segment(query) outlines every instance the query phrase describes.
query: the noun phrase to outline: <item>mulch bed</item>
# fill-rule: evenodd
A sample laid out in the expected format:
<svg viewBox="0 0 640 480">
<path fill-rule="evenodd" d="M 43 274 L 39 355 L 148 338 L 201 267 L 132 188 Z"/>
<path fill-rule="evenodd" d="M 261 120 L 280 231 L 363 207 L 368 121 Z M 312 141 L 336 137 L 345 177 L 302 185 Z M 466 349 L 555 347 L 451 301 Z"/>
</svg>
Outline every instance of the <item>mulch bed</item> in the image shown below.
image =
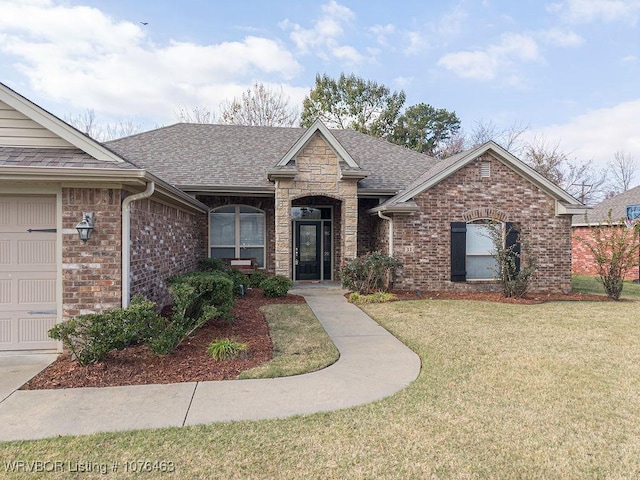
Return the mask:
<svg viewBox="0 0 640 480">
<path fill-rule="evenodd" d="M 515 304 L 539 304 L 554 301 L 612 301 L 604 295 L 597 295 L 577 293 L 559 294 L 528 294 L 521 298 L 507 298 L 503 296 L 501 292 L 450 292 L 446 291 L 432 292 L 427 291 L 417 295 L 415 291 L 392 291 L 401 300 L 439 299 L 454 300 L 476 300 Z"/>
<path fill-rule="evenodd" d="M 110 352 L 101 362 L 83 367 L 71 358 L 70 353 L 64 353 L 50 366 L 20 388 L 26 390 L 71 388 L 78 387 L 98 387 L 149 384 L 160 384 L 234 379 L 241 372 L 269 361 L 272 357 L 273 346 L 266 321 L 259 307 L 269 304 L 297 304 L 305 302 L 303 297 L 295 295 L 279 298 L 266 298 L 260 289 L 252 289 L 243 297 L 237 299 L 234 309 L 234 321 L 230 323 L 223 321 L 212 322 L 197 332 L 195 336 L 184 341 L 173 354 L 162 356 L 152 356 L 145 345 L 133 346 L 121 351 Z M 478 300 L 518 304 L 538 304 L 550 301 L 610 301 L 604 295 L 588 295 L 576 293 L 549 295 L 528 295 L 524 298 L 504 298 L 500 292 L 422 292 L 418 296 L 415 291 L 394 291 L 400 300 L 439 299 Z M 224 361 L 215 361 L 206 353 L 207 345 L 217 338 L 231 338 L 248 344 L 250 353 L 246 358 Z"/>
<path fill-rule="evenodd" d="M 152 356 L 147 347 L 143 345 L 129 347 L 121 351 L 110 352 L 102 362 L 86 366 L 82 366 L 72 359 L 69 353 L 63 354 L 50 366 L 20 388 L 26 390 L 153 384 L 160 384 L 234 379 L 241 372 L 271 360 L 273 347 L 266 321 L 258 307 L 268 304 L 297 304 L 305 302 L 303 297 L 295 295 L 279 298 L 266 298 L 259 289 L 252 289 L 244 296 L 236 300 L 233 322 L 219 321 L 212 322 L 197 332 L 194 337 L 186 339 L 173 354 L 162 356 Z M 215 361 L 206 352 L 208 344 L 218 338 L 231 338 L 248 344 L 250 353 L 247 358 L 224 361 Z"/>
</svg>

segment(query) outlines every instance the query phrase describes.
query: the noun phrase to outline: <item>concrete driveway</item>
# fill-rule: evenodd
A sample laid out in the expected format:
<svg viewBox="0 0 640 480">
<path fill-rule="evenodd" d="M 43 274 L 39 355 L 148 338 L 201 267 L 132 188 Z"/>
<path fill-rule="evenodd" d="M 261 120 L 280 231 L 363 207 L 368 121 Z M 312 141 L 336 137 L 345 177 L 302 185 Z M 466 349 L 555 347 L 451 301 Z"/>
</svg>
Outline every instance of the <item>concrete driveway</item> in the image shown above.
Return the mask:
<svg viewBox="0 0 640 480">
<path fill-rule="evenodd" d="M 58 354 L 46 353 L 4 353 L 0 355 L 0 402 L 2 402 L 21 386 L 53 362 L 57 358 Z"/>
</svg>

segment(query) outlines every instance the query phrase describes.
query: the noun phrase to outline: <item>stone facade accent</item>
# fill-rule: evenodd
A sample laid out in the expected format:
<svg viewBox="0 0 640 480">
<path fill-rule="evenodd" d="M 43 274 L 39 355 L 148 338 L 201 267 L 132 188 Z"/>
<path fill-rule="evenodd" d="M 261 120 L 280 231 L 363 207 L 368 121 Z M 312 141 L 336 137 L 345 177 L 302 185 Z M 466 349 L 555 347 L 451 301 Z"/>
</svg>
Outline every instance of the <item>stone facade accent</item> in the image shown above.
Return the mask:
<svg viewBox="0 0 640 480">
<path fill-rule="evenodd" d="M 354 258 L 357 254 L 358 214 L 357 179 L 341 179 L 339 159 L 320 133 L 316 133 L 296 157 L 297 174 L 294 179 L 280 179 L 275 181 L 275 273 L 292 277 L 292 238 L 291 207 L 294 201 L 306 197 L 328 197 L 340 201 L 339 212 L 334 208 L 334 222 L 339 213 L 340 217 L 339 227 L 334 223 L 335 251 L 334 265 L 340 265 L 345 259 Z"/>
<path fill-rule="evenodd" d="M 529 245 L 539 267 L 532 280 L 532 292 L 566 292 L 571 290 L 571 216 L 555 216 L 555 200 L 539 188 L 523 178 L 501 162 L 487 154 L 475 160 L 415 198 L 420 211 L 409 215 L 394 215 L 394 255 L 403 262 L 404 268 L 394 287 L 403 289 L 442 290 L 498 290 L 497 282 L 450 282 L 450 223 L 454 221 L 471 221 L 476 214 L 481 219 L 484 215 L 483 207 L 500 212 L 503 220 L 520 223 L 522 236 Z M 480 176 L 482 161 L 491 161 L 491 176 L 487 178 Z"/>
<path fill-rule="evenodd" d="M 207 256 L 207 232 L 208 220 L 206 214 L 190 212 L 149 199 L 144 199 L 131 203 L 130 292 L 132 297 L 137 294 L 141 294 L 161 307 L 170 303 L 171 299 L 166 280 L 171 276 L 196 270 L 199 260 Z"/>
<path fill-rule="evenodd" d="M 62 188 L 62 218 L 63 232 L 62 255 L 63 297 L 63 318 L 68 318 L 80 314 L 99 312 L 121 306 L 121 190 L 105 188 Z M 88 243 L 83 243 L 78 237 L 75 227 L 82 217 L 82 212 L 94 212 L 95 228 Z"/>
</svg>

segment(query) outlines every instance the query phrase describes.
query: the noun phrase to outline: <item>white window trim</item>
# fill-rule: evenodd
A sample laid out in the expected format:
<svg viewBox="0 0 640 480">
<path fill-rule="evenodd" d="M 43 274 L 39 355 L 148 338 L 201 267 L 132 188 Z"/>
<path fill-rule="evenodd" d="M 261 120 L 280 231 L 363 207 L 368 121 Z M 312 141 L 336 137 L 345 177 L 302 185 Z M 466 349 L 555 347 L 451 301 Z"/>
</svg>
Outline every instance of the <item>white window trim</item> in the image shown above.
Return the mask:
<svg viewBox="0 0 640 480">
<path fill-rule="evenodd" d="M 266 269 L 266 212 L 263 210 L 253 206 L 244 204 L 234 204 L 232 205 L 223 205 L 210 210 L 209 215 L 209 229 L 208 234 L 209 238 L 208 242 L 209 246 L 208 255 L 212 259 L 212 248 L 235 248 L 235 258 L 242 258 L 241 253 L 241 248 L 263 248 L 262 261 L 257 263 L 262 263 L 261 269 Z M 211 233 L 212 216 L 218 209 L 234 207 L 235 237 L 236 241 L 235 244 L 213 244 Z M 257 213 L 261 213 L 263 216 L 263 230 L 264 236 L 262 244 L 241 244 L 240 225 L 240 208 L 243 207 L 253 209 Z"/>
<path fill-rule="evenodd" d="M 505 222 L 496 221 L 493 219 L 483 218 L 479 218 L 467 222 L 467 236 L 469 232 L 468 225 L 483 225 L 479 222 L 487 221 L 495 224 L 500 224 L 502 232 L 503 244 L 505 240 Z M 464 281 L 471 282 L 477 282 L 496 281 L 497 277 L 495 276 L 495 272 L 492 271 L 494 276 L 488 277 L 467 279 Z M 490 256 L 493 257 L 490 252 L 489 254 L 484 252 L 480 253 L 469 253 L 467 246 L 464 253 L 466 257 L 486 257 Z"/>
</svg>

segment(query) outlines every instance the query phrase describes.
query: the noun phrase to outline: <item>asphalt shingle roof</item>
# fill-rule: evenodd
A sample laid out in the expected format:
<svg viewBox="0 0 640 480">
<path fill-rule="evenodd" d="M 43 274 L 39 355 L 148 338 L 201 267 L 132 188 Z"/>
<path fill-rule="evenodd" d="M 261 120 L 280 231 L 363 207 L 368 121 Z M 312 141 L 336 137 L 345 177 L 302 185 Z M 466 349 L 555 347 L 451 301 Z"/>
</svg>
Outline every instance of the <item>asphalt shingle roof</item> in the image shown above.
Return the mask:
<svg viewBox="0 0 640 480">
<path fill-rule="evenodd" d="M 115 162 L 98 160 L 81 150 L 73 148 L 34 148 L 12 147 L 0 147 L 0 166 L 54 167 L 71 168 L 109 168 L 132 169 L 137 167 L 127 162 Z"/>
<path fill-rule="evenodd" d="M 617 222 L 622 218 L 626 218 L 626 207 L 630 205 L 640 205 L 640 185 L 606 200 L 594 206 L 587 214 L 588 222 L 594 224 L 607 220 L 609 210 L 612 210 L 612 221 Z M 574 215 L 571 222 L 575 225 L 582 225 L 586 223 L 584 215 Z"/>
<path fill-rule="evenodd" d="M 307 129 L 300 128 L 198 124 L 178 124 L 108 142 L 104 144 L 117 154 L 176 186 L 225 187 L 267 187 L 273 184 L 267 180 L 267 171 L 275 166 Z M 352 130 L 331 129 L 331 132 L 363 170 L 369 171 L 370 175 L 359 183 L 359 188 L 399 190 L 405 187 L 419 175 L 436 163 L 436 159 Z"/>
</svg>

